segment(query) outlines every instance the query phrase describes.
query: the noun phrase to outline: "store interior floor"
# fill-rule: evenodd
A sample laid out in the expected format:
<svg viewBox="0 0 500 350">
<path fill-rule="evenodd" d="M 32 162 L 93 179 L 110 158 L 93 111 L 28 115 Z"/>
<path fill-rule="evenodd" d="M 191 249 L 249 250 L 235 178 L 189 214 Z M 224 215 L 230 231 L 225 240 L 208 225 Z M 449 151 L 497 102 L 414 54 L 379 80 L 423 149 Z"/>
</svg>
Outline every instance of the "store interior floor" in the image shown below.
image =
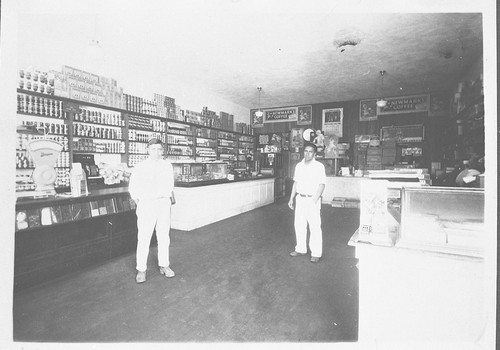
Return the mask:
<svg viewBox="0 0 500 350">
<path fill-rule="evenodd" d="M 25 342 L 356 342 L 358 332 L 358 272 L 353 247 L 346 245 L 359 223 L 359 210 L 336 208 L 326 205 L 322 206 L 324 253 L 320 263 L 310 263 L 309 256 L 290 257 L 289 252 L 294 249 L 293 213 L 287 206 L 285 200 L 188 232 L 171 230 L 171 266 L 177 277 L 168 279 L 158 272 L 156 247 L 152 247 L 148 263 L 147 283 L 135 283 L 135 251 L 100 265 L 15 293 L 13 315 L 14 341 Z"/>
</svg>

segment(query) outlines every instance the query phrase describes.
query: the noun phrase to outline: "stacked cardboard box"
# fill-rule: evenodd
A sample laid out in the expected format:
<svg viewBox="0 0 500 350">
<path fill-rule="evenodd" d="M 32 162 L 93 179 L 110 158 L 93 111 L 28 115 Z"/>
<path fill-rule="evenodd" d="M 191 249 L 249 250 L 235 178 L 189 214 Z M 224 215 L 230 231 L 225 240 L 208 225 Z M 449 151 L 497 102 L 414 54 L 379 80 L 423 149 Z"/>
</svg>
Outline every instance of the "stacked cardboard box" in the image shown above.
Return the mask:
<svg viewBox="0 0 500 350">
<path fill-rule="evenodd" d="M 208 107 L 203 107 L 202 112 L 203 113 L 201 113 L 205 121 L 205 123 L 204 125 L 212 127 L 218 127 L 216 126 L 218 119 L 218 117 L 214 111 L 208 110 Z"/>
<path fill-rule="evenodd" d="M 367 155 L 368 143 L 357 143 L 356 146 L 355 151 L 356 149 L 355 156 L 355 163 L 358 167 L 360 169 L 364 169 L 366 165 L 367 157 Z"/>
<path fill-rule="evenodd" d="M 366 158 L 366 165 L 365 169 L 369 170 L 376 169 L 382 169 L 382 151 L 380 145 L 380 141 L 377 139 L 371 139 L 368 145 L 367 153 Z"/>
<path fill-rule="evenodd" d="M 54 94 L 63 97 L 119 108 L 123 108 L 123 89 L 117 85 L 117 81 L 114 79 L 97 75 L 78 69 L 64 65 L 61 72 L 53 71 L 49 72 L 50 78 L 54 78 Z"/>
<path fill-rule="evenodd" d="M 233 131 L 234 127 L 234 116 L 231 114 L 224 112 L 220 111 L 221 126 L 219 126 L 223 129 Z"/>
<path fill-rule="evenodd" d="M 396 141 L 394 140 L 387 140 L 381 142 L 382 156 L 382 164 L 384 165 L 388 165 L 392 166 L 395 164 L 396 160 Z"/>
<path fill-rule="evenodd" d="M 253 128 L 251 128 L 249 124 L 241 122 L 239 123 L 235 123 L 235 126 L 234 131 L 241 133 L 252 135 L 253 133 Z"/>
<path fill-rule="evenodd" d="M 201 113 L 185 109 L 185 121 L 191 123 L 201 125 L 207 125 L 204 117 Z"/>
</svg>

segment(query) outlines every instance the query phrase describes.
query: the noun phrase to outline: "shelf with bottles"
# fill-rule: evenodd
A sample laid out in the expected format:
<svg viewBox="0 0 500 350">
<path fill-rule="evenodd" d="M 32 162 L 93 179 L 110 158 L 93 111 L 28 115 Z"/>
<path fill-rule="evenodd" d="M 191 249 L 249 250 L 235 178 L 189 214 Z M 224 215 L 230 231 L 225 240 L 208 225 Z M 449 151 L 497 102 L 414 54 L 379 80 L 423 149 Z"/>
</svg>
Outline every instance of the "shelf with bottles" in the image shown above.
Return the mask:
<svg viewBox="0 0 500 350">
<path fill-rule="evenodd" d="M 243 143 L 254 143 L 254 137 L 252 136 L 242 135 L 238 135 L 238 142 Z"/>
<path fill-rule="evenodd" d="M 237 144 L 235 140 L 221 139 L 220 137 L 217 141 L 218 148 L 219 147 L 223 147 L 236 148 L 237 146 Z"/>
<path fill-rule="evenodd" d="M 29 127 L 34 128 L 45 134 L 58 135 L 68 135 L 68 126 L 64 120 L 56 120 L 44 117 L 37 117 L 26 115 L 18 115 L 18 125 L 24 127 Z"/>
<path fill-rule="evenodd" d="M 196 147 L 211 148 L 215 150 L 217 147 L 217 141 L 212 139 L 201 138 L 197 138 L 196 141 Z"/>
<path fill-rule="evenodd" d="M 166 153 L 167 156 L 182 156 L 191 158 L 193 155 L 193 151 L 190 147 L 182 145 L 168 145 L 168 147 Z"/>
<path fill-rule="evenodd" d="M 176 135 L 182 135 L 194 137 L 194 128 L 193 126 L 181 123 L 167 122 L 166 125 L 167 129 L 166 130 L 167 134 Z"/>
<path fill-rule="evenodd" d="M 125 154 L 125 142 L 120 140 L 106 141 L 92 139 L 88 138 L 80 138 L 76 137 L 73 141 L 73 152 L 101 153 L 118 154 Z"/>
<path fill-rule="evenodd" d="M 166 129 L 166 124 L 164 120 L 158 119 L 154 119 L 158 117 L 152 116 L 145 116 L 128 114 L 128 128 L 130 129 L 150 131 L 160 132 L 164 133 Z"/>
<path fill-rule="evenodd" d="M 148 143 L 152 138 L 156 138 L 160 140 L 164 143 L 166 142 L 165 133 L 154 131 L 137 130 L 133 130 L 129 129 L 128 132 L 128 140 L 131 141 L 137 142 Z"/>
<path fill-rule="evenodd" d="M 148 144 L 146 143 L 138 142 L 134 142 L 130 141 L 128 144 L 128 153 L 131 154 L 148 155 Z"/>
<path fill-rule="evenodd" d="M 80 137 L 100 139 L 119 140 L 123 140 L 123 133 L 121 127 L 103 126 L 99 126 L 88 124 L 81 122 L 74 122 L 72 125 L 73 137 Z"/>
<path fill-rule="evenodd" d="M 238 148 L 238 154 L 242 155 L 246 155 L 248 154 L 253 155 L 254 153 L 253 147 L 249 147 L 247 148 Z"/>
<path fill-rule="evenodd" d="M 101 125 L 121 127 L 125 127 L 125 121 L 122 116 L 121 112 L 99 108 L 87 106 L 80 106 L 80 112 L 74 114 L 73 120 L 78 122 L 82 122 Z"/>
<path fill-rule="evenodd" d="M 199 160 L 199 158 L 207 159 L 207 158 L 211 159 L 215 159 L 217 158 L 217 154 L 215 150 L 213 148 L 197 147 L 195 152 L 196 160 Z"/>
<path fill-rule="evenodd" d="M 64 112 L 63 107 L 63 101 L 52 98 L 47 95 L 29 92 L 30 93 L 23 93 L 17 92 L 17 113 L 26 115 L 41 116 L 49 118 L 63 119 L 67 119 L 67 113 Z"/>
<path fill-rule="evenodd" d="M 219 160 L 224 161 L 230 161 L 234 162 L 237 161 L 237 158 L 235 154 L 225 153 L 219 153 Z"/>
<path fill-rule="evenodd" d="M 218 131 L 217 134 L 217 138 L 220 140 L 227 140 L 236 141 L 237 139 L 234 133 L 222 131 Z"/>
<path fill-rule="evenodd" d="M 203 128 L 196 128 L 196 137 L 199 138 L 216 140 L 217 138 L 217 131 L 213 129 Z"/>
<path fill-rule="evenodd" d="M 170 145 L 184 146 L 189 147 L 193 147 L 194 143 L 194 138 L 193 136 L 185 135 L 180 135 L 176 134 L 172 135 L 171 134 L 167 134 L 167 144 Z"/>
<path fill-rule="evenodd" d="M 217 149 L 217 153 L 220 154 L 230 154 L 236 156 L 237 152 L 238 151 L 234 148 L 223 147 L 219 146 Z"/>
</svg>

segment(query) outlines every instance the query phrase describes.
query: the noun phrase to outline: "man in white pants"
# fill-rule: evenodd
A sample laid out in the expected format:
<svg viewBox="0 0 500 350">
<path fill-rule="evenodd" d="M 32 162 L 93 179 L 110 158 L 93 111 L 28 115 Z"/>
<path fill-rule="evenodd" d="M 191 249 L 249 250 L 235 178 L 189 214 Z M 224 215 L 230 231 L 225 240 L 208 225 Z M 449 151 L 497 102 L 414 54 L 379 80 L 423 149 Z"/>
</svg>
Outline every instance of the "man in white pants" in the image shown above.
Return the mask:
<svg viewBox="0 0 500 350">
<path fill-rule="evenodd" d="M 163 144 L 159 139 L 153 138 L 148 142 L 148 158 L 134 167 L 129 184 L 129 193 L 137 205 L 136 209 L 138 232 L 138 241 L 136 255 L 136 268 L 138 272 L 136 278 L 136 283 L 142 283 L 146 281 L 147 260 L 152 236 L 155 226 L 158 245 L 158 262 L 160 273 L 168 277 L 174 277 L 175 273 L 169 268 L 170 223 L 171 205 L 175 204 L 173 167 L 169 161 L 162 159 L 163 151 Z"/>
<path fill-rule="evenodd" d="M 288 206 L 293 210 L 295 207 L 295 215 L 294 224 L 296 236 L 296 243 L 295 250 L 290 253 L 291 257 L 295 257 L 307 254 L 307 225 L 309 224 L 310 233 L 309 246 L 311 253 L 311 257 L 310 261 L 314 263 L 318 262 L 322 256 L 322 239 L 321 218 L 320 214 L 321 206 L 321 196 L 324 190 L 326 182 L 326 178 L 325 169 L 323 164 L 315 160 L 316 148 L 315 144 L 307 143 L 304 148 L 304 159 L 296 165 L 294 177 L 294 181 Z M 294 204 L 294 198 L 296 203 Z"/>
</svg>

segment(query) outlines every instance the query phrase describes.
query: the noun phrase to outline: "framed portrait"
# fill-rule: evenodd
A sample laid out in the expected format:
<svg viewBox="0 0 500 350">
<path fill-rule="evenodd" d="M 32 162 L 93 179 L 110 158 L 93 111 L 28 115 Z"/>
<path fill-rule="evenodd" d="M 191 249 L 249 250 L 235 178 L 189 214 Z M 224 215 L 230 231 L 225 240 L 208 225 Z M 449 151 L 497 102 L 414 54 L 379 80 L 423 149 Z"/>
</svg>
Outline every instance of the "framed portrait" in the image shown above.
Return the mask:
<svg viewBox="0 0 500 350">
<path fill-rule="evenodd" d="M 359 120 L 362 121 L 368 121 L 377 120 L 377 106 L 376 104 L 377 100 L 375 99 L 371 99 L 369 100 L 360 100 L 360 109 Z"/>
<path fill-rule="evenodd" d="M 310 106 L 299 106 L 298 109 L 298 114 L 297 125 L 308 125 L 312 124 L 312 105 L 308 105 Z"/>
</svg>

